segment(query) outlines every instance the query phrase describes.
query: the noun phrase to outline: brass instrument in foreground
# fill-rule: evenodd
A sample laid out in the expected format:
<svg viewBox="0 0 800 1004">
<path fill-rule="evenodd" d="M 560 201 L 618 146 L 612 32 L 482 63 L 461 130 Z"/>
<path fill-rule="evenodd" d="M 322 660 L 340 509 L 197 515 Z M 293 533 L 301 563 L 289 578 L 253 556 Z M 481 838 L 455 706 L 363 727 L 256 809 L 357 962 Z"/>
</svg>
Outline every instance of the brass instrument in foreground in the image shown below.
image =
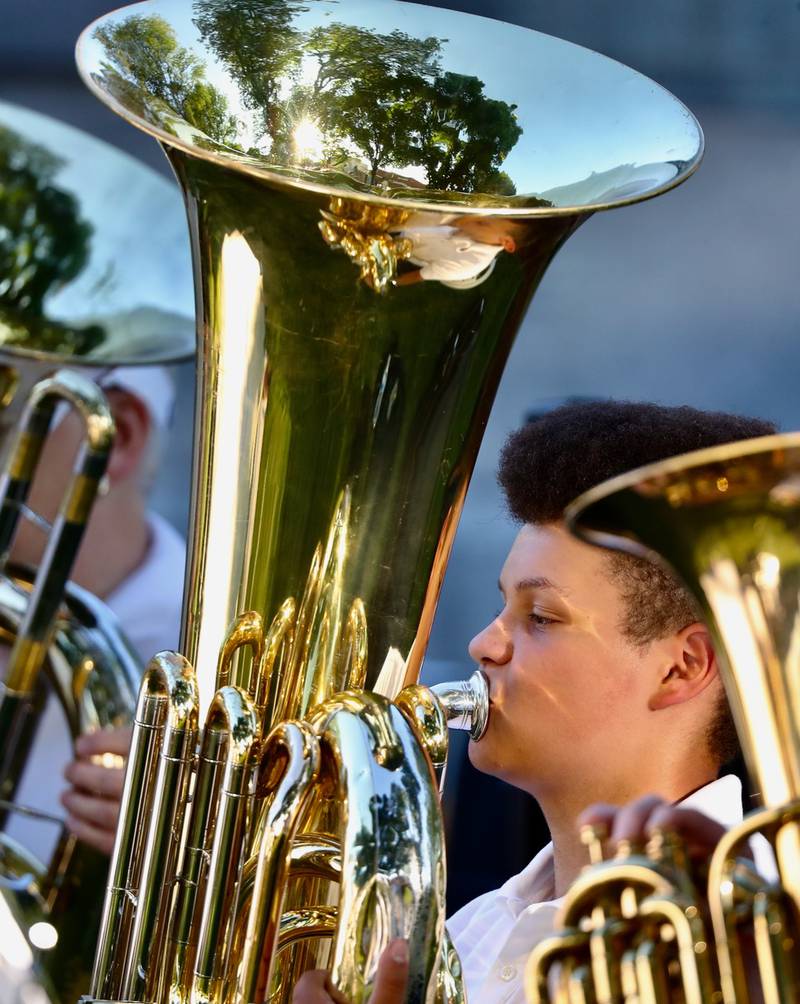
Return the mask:
<svg viewBox="0 0 800 1004">
<path fill-rule="evenodd" d="M 118 151 L 69 126 L 22 108 L 0 102 L 0 456 L 0 644 L 5 649 L 0 694 L 0 1001 L 15 1001 L 34 992 L 57 1004 L 72 1004 L 89 979 L 100 917 L 107 859 L 69 834 L 44 776 L 61 776 L 69 741 L 88 731 L 131 723 L 142 668 L 109 609 L 68 580 L 112 444 L 114 425 L 106 397 L 92 377 L 106 375 L 115 364 L 177 361 L 192 351 L 191 327 L 181 290 L 188 290 L 188 256 L 180 243 L 165 265 L 154 266 L 141 237 L 157 223 L 168 244 L 181 224 L 179 199 L 169 184 Z M 44 516 L 30 511 L 28 495 L 47 435 L 70 408 L 81 418 L 85 436 L 58 514 L 49 527 Z M 36 574 L 9 559 L 21 521 L 30 521 L 47 542 Z M 125 207 L 109 205 L 108 195 L 126 189 Z"/>
<path fill-rule="evenodd" d="M 769 1004 L 795 1004 L 800 997 L 800 967 L 798 960 L 800 905 L 800 716 L 798 624 L 800 587 L 800 434 L 786 434 L 702 450 L 633 471 L 586 492 L 567 511 L 567 522 L 579 537 L 588 542 L 669 563 L 698 600 L 710 628 L 747 765 L 763 806 L 729 831 L 716 848 L 709 867 L 707 901 L 713 930 L 704 921 L 705 891 L 694 883 L 679 842 L 671 834 L 657 834 L 647 850 L 589 866 L 567 894 L 560 914 L 564 933 L 537 947 L 529 963 L 527 989 L 530 1002 L 616 1001 L 744 1004 L 761 1000 Z M 778 878 L 760 876 L 746 855 L 748 840 L 755 835 L 767 838 L 774 852 Z"/>
<path fill-rule="evenodd" d="M 94 999 L 254 1003 L 287 997 L 300 971 L 324 964 L 340 992 L 358 1004 L 368 998 L 380 950 L 396 935 L 410 942 L 409 1001 L 461 994 L 457 961 L 444 940 L 444 848 L 433 765 L 442 768 L 448 714 L 472 725 L 487 696 L 439 694 L 415 686 L 466 487 L 500 375 L 528 301 L 555 251 L 591 212 L 655 195 L 681 182 L 698 164 L 703 142 L 695 120 L 676 100 L 627 68 L 560 41 L 492 21 L 392 2 L 196 0 L 137 4 L 102 18 L 83 34 L 78 56 L 86 83 L 113 109 L 161 141 L 186 195 L 197 279 L 199 353 L 192 529 L 181 650 L 156 656 L 146 672 L 91 994 Z M 598 144 L 585 143 L 588 121 Z M 176 64 L 192 71 L 174 80 Z"/>
</svg>

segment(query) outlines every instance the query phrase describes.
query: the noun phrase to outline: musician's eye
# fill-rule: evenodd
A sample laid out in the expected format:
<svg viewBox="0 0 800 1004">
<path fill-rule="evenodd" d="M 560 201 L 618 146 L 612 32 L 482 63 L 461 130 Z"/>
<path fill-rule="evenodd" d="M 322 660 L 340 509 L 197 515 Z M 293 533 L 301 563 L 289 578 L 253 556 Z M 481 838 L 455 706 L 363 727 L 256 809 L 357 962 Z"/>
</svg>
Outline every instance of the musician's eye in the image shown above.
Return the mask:
<svg viewBox="0 0 800 1004">
<path fill-rule="evenodd" d="M 556 619 L 548 617 L 535 611 L 529 615 L 529 620 L 538 627 L 546 627 L 557 622 Z"/>
</svg>

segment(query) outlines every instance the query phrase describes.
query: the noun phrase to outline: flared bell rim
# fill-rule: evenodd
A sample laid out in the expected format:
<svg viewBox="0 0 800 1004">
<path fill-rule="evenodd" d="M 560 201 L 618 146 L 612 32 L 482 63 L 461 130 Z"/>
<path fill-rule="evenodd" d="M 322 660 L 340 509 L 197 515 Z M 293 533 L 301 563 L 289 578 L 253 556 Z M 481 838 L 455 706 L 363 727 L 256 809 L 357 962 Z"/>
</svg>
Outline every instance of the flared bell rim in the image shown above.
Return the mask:
<svg viewBox="0 0 800 1004">
<path fill-rule="evenodd" d="M 648 200 L 671 190 L 686 181 L 699 166 L 704 154 L 704 136 L 697 118 L 675 95 L 650 78 L 594 50 L 526 28 L 510 25 L 496 19 L 457 11 L 434 9 L 438 13 L 496 26 L 557 44 L 614 69 L 651 89 L 653 95 L 679 113 L 692 137 L 692 148 L 685 158 L 668 159 L 665 152 L 660 161 L 636 165 L 620 162 L 619 167 L 675 169 L 672 176 L 629 194 L 612 198 L 590 197 L 583 201 L 568 199 L 564 204 L 540 205 L 546 192 L 534 192 L 502 197 L 483 193 L 425 189 L 418 195 L 405 190 L 400 194 L 363 186 L 356 188 L 346 174 L 339 174 L 335 180 L 320 180 L 319 172 L 271 163 L 264 157 L 252 157 L 204 137 L 201 145 L 174 134 L 162 125 L 143 116 L 100 84 L 93 74 L 89 53 L 94 32 L 118 15 L 159 14 L 174 0 L 142 0 L 116 9 L 96 19 L 83 30 L 76 45 L 76 57 L 79 73 L 87 87 L 106 105 L 130 124 L 155 138 L 164 146 L 256 179 L 283 187 L 296 188 L 326 196 L 350 198 L 376 205 L 390 204 L 401 210 L 523 218 L 586 215 Z M 419 8 L 402 0 L 371 0 L 372 6 Z M 575 183 L 559 186 L 565 190 L 578 187 Z M 590 179 L 597 173 L 592 169 Z"/>
<path fill-rule="evenodd" d="M 44 233 L 42 258 L 45 269 L 51 264 L 45 240 L 56 221 L 59 227 L 61 260 L 68 262 L 75 246 L 63 250 L 69 234 L 85 255 L 79 267 L 49 281 L 40 302 L 29 305 L 0 286 L 0 360 L 16 359 L 81 368 L 104 369 L 117 366 L 154 366 L 180 363 L 193 357 L 196 345 L 191 260 L 185 237 L 185 214 L 178 188 L 166 178 L 128 154 L 69 123 L 16 104 L 0 101 L 0 133 L 4 146 L 3 177 Z M 7 240 L 27 241 L 38 251 L 30 231 L 21 224 L 19 237 L 7 219 Z M 152 237 L 158 235 L 167 254 L 168 267 L 155 265 Z M 27 250 L 29 261 L 39 262 L 34 252 Z M 41 292 L 42 280 L 32 283 Z M 44 199 L 41 218 L 38 199 Z M 35 281 L 36 267 L 28 267 Z M 7 275 L 6 287 L 14 277 Z"/>
<path fill-rule="evenodd" d="M 583 493 L 567 506 L 564 512 L 564 520 L 571 533 L 583 540 L 599 544 L 618 539 L 614 534 L 608 535 L 591 527 L 586 521 L 593 507 L 614 497 L 659 482 L 663 485 L 672 478 L 699 469 L 710 470 L 718 466 L 720 478 L 731 462 L 762 456 L 796 453 L 793 465 L 800 473 L 800 432 L 788 432 L 734 441 L 681 454 L 637 468 L 607 480 Z M 720 486 L 720 492 L 725 493 L 726 487 Z M 634 548 L 635 553 L 640 553 L 641 548 Z"/>
</svg>

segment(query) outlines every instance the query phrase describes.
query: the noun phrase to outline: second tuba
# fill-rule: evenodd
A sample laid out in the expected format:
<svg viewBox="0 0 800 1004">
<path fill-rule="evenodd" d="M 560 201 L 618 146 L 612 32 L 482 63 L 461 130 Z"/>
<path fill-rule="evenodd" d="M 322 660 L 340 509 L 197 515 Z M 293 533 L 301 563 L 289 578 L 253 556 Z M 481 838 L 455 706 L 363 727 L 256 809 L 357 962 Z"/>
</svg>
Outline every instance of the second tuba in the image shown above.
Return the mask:
<svg viewBox="0 0 800 1004">
<path fill-rule="evenodd" d="M 292 0 L 156 0 L 111 13 L 85 30 L 78 51 L 83 77 L 100 99 L 161 142 L 185 194 L 196 272 L 199 350 L 192 527 L 180 654 L 161 653 L 145 676 L 91 994 L 94 999 L 257 1004 L 286 998 L 303 969 L 324 965 L 341 993 L 356 1003 L 368 999 L 381 949 L 395 936 L 410 942 L 409 1001 L 461 994 L 457 959 L 444 940 L 444 857 L 441 817 L 431 761 L 441 764 L 446 720 L 459 703 L 452 691 L 438 697 L 415 685 L 469 478 L 500 375 L 531 296 L 557 249 L 592 212 L 655 195 L 680 183 L 698 165 L 703 141 L 694 118 L 676 100 L 627 68 L 558 40 L 484 19 L 383 0 L 297 3 Z M 476 690 L 459 701 L 471 728 L 486 698 Z"/>
</svg>

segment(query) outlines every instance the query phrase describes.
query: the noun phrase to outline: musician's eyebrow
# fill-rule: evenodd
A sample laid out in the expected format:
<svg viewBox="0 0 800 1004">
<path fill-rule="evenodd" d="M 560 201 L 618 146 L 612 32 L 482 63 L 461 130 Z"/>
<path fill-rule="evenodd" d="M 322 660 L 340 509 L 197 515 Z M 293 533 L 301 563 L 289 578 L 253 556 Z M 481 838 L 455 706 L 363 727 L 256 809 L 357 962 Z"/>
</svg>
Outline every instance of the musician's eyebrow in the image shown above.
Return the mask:
<svg viewBox="0 0 800 1004">
<path fill-rule="evenodd" d="M 561 596 L 567 596 L 569 591 L 563 587 L 558 585 L 551 580 L 544 576 L 535 576 L 519 580 L 515 585 L 513 590 L 517 593 L 532 589 L 549 589 Z M 498 588 L 503 594 L 503 588 L 501 583 L 498 579 Z"/>
</svg>

